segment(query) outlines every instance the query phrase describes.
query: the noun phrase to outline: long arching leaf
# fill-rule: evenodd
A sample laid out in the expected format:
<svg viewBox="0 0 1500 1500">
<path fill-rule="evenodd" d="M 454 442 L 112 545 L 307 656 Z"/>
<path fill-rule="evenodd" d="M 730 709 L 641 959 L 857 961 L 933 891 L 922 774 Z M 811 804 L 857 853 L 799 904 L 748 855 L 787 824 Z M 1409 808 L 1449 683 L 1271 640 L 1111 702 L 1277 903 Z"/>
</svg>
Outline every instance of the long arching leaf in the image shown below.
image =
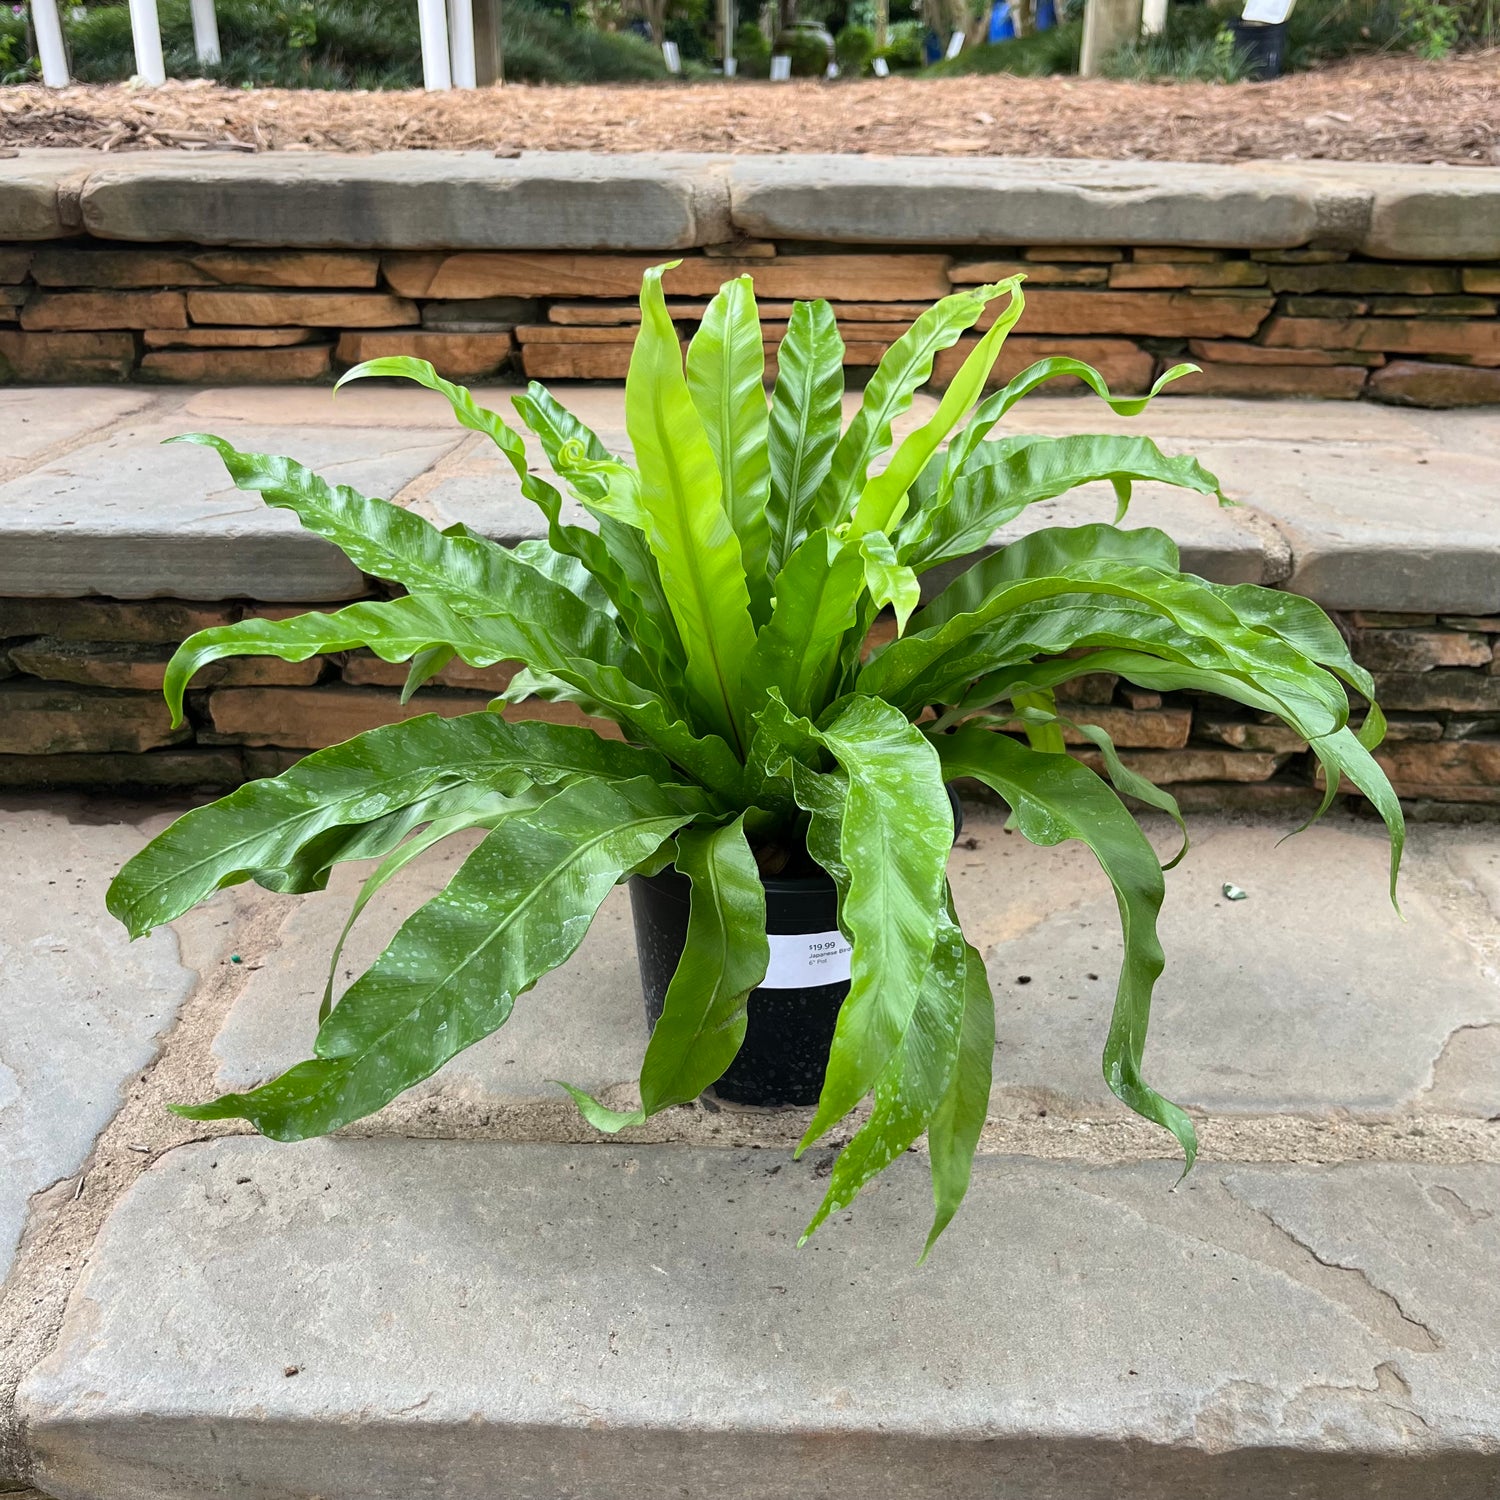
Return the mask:
<svg viewBox="0 0 1500 1500">
<path fill-rule="evenodd" d="M 109 888 L 108 909 L 137 937 L 178 916 L 216 889 L 251 879 L 274 891 L 321 889 L 329 862 L 306 854 L 350 826 L 369 825 L 444 789 L 480 786 L 515 793 L 528 783 L 549 784 L 579 775 L 620 781 L 646 777 L 668 784 L 679 779 L 663 756 L 633 745 L 604 740 L 585 728 L 534 721 L 509 722 L 495 714 L 484 712 L 449 718 L 426 715 L 375 729 L 308 756 L 277 777 L 248 783 L 220 800 L 182 815 L 127 863 Z M 398 829 L 384 848 L 362 848 L 345 858 L 385 854 L 410 828 Z"/>
<path fill-rule="evenodd" d="M 827 476 L 814 499 L 808 529 L 843 523 L 866 484 L 870 466 L 892 443 L 892 423 L 909 409 L 914 395 L 929 380 L 936 355 L 954 344 L 980 317 L 995 288 L 974 288 L 947 296 L 918 317 L 911 327 L 888 349 L 865 388 L 860 409 L 836 446 Z"/>
<path fill-rule="evenodd" d="M 1053 845 L 1076 838 L 1090 847 L 1114 888 L 1121 917 L 1124 956 L 1114 1010 L 1104 1051 L 1104 1076 L 1111 1090 L 1135 1112 L 1169 1129 L 1179 1141 L 1190 1169 L 1197 1150 L 1196 1130 L 1187 1114 L 1148 1086 L 1140 1075 L 1152 993 L 1165 962 L 1155 927 L 1164 895 L 1162 871 L 1150 843 L 1116 796 L 1098 777 L 1069 756 L 1037 753 L 1000 734 L 971 727 L 937 740 L 945 776 L 973 777 L 1007 800 L 1022 836 L 1039 845 Z"/>
<path fill-rule="evenodd" d="M 850 533 L 857 538 L 871 532 L 893 532 L 906 507 L 908 492 L 941 444 L 981 394 L 1009 332 L 1023 312 L 1024 300 L 1020 290 L 1020 276 L 994 285 L 976 288 L 973 294 L 987 301 L 1008 290 L 1010 301 L 965 360 L 944 393 L 933 416 L 903 440 L 884 470 L 866 483 L 859 494 Z"/>
<path fill-rule="evenodd" d="M 738 719 L 740 674 L 755 640 L 740 544 L 723 506 L 720 477 L 713 452 L 684 377 L 678 337 L 666 308 L 659 267 L 647 272 L 641 294 L 642 324 L 632 354 L 625 395 L 627 425 L 642 480 L 642 502 L 649 519 L 648 536 L 686 654 L 685 682 L 706 725 L 742 753 L 747 735 Z"/>
<path fill-rule="evenodd" d="M 767 515 L 770 481 L 764 344 L 750 276 L 742 276 L 725 283 L 709 305 L 687 351 L 686 372 L 689 390 L 706 432 L 722 479 L 722 502 L 739 541 L 754 623 L 759 627 L 769 616 L 771 607 L 770 530 Z"/>
<path fill-rule="evenodd" d="M 350 987 L 319 1029 L 314 1056 L 261 1087 L 196 1106 L 177 1106 L 175 1111 L 191 1119 L 245 1118 L 273 1139 L 289 1141 L 326 1133 L 366 1116 L 504 1023 L 518 997 L 575 951 L 604 898 L 616 882 L 695 815 L 690 800 L 645 778 L 614 784 L 588 779 L 572 781 L 536 808 L 503 819 L 463 864 L 446 889 L 408 919 L 375 964 Z"/>
<path fill-rule="evenodd" d="M 1063 494 L 1085 483 L 1108 480 L 1127 503 L 1133 481 L 1157 481 L 1223 499 L 1218 480 L 1193 458 L 1167 456 L 1148 438 L 1119 436 L 1071 436 L 982 445 L 952 487 L 947 503 L 940 500 L 914 516 L 898 537 L 904 561 L 920 572 L 986 547 L 994 532 L 1029 506 Z"/>
</svg>

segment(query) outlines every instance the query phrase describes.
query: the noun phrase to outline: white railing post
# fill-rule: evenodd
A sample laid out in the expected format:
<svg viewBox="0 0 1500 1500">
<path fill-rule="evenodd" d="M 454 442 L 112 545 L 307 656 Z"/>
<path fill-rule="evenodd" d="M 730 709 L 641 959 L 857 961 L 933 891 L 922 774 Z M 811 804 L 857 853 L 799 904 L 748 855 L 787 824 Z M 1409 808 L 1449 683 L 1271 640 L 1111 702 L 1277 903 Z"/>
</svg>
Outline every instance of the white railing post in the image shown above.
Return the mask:
<svg viewBox="0 0 1500 1500">
<path fill-rule="evenodd" d="M 203 65 L 217 65 L 221 60 L 221 49 L 216 15 L 215 0 L 190 0 L 196 59 Z"/>
<path fill-rule="evenodd" d="M 447 0 L 452 84 L 458 89 L 474 89 L 477 85 L 476 75 L 474 23 L 470 0 Z"/>
<path fill-rule="evenodd" d="M 156 0 L 129 0 L 129 5 L 137 76 L 147 85 L 158 86 L 166 81 Z"/>
<path fill-rule="evenodd" d="M 48 87 L 59 88 L 66 87 L 70 81 L 65 47 L 56 0 L 32 0 L 31 10 L 44 82 Z"/>
<path fill-rule="evenodd" d="M 429 91 L 442 91 L 450 89 L 452 85 L 445 0 L 418 0 L 420 39 L 422 56 L 424 87 Z"/>
</svg>

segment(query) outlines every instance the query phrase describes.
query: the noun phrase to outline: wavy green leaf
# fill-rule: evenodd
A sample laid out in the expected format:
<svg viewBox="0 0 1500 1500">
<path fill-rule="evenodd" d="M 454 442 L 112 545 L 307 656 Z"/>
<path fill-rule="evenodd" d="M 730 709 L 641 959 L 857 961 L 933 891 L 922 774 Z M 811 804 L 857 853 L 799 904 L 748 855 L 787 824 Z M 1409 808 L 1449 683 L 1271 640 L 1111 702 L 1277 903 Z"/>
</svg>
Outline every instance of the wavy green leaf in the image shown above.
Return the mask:
<svg viewBox="0 0 1500 1500">
<path fill-rule="evenodd" d="M 720 476 L 709 440 L 686 384 L 677 334 L 665 306 L 659 266 L 646 274 L 641 294 L 642 326 L 632 354 L 625 395 L 627 425 L 642 480 L 642 501 L 649 518 L 648 535 L 686 653 L 685 682 L 707 726 L 743 754 L 746 736 L 738 717 L 740 674 L 755 640 L 740 544 L 723 505 Z"/>
<path fill-rule="evenodd" d="M 759 626 L 769 617 L 771 607 L 770 530 L 767 515 L 770 487 L 764 345 L 751 277 L 744 276 L 728 281 L 710 303 L 687 351 L 686 372 L 689 390 L 708 437 L 723 484 L 723 504 L 740 544 L 753 621 Z"/>
<path fill-rule="evenodd" d="M 1034 363 L 981 403 L 960 435 L 949 447 L 944 474 L 944 491 L 967 468 L 973 452 L 1000 420 L 1023 398 L 1050 380 L 1066 377 L 1078 379 L 1120 416 L 1138 416 L 1164 387 L 1187 375 L 1200 372 L 1199 366 L 1181 362 L 1162 373 L 1146 395 L 1118 396 L 1111 394 L 1100 373 L 1084 362 L 1068 357 L 1050 357 Z"/>
<path fill-rule="evenodd" d="M 126 864 L 108 890 L 107 907 L 137 937 L 178 916 L 218 888 L 250 880 L 276 892 L 321 888 L 329 861 L 308 863 L 299 857 L 330 835 L 340 839 L 347 825 L 369 825 L 444 789 L 476 785 L 514 793 L 529 783 L 550 784 L 575 776 L 624 780 L 646 777 L 668 784 L 677 780 L 664 756 L 636 746 L 602 739 L 587 729 L 535 721 L 511 722 L 484 712 L 448 718 L 426 715 L 375 729 L 306 757 L 278 777 L 248 783 L 222 799 L 182 815 Z M 398 832 L 385 847 L 336 857 L 362 858 L 384 853 L 411 829 Z"/>
<path fill-rule="evenodd" d="M 975 288 L 949 295 L 922 314 L 886 352 L 865 388 L 860 409 L 835 448 L 827 475 L 814 498 L 808 527 L 837 525 L 846 520 L 867 482 L 870 464 L 892 444 L 892 423 L 909 409 L 914 395 L 929 380 L 936 355 L 951 346 L 978 321 L 994 288 Z"/>
<path fill-rule="evenodd" d="M 777 351 L 778 370 L 769 413 L 768 450 L 771 484 L 767 511 L 770 536 L 769 571 L 773 577 L 782 570 L 811 526 L 808 519 L 813 501 L 825 479 L 841 433 L 845 347 L 829 302 L 795 302 L 786 334 Z"/>
<path fill-rule="evenodd" d="M 564 1084 L 590 1123 L 609 1133 L 640 1124 L 663 1109 L 695 1099 L 721 1076 L 737 1053 L 746 1033 L 748 996 L 765 976 L 769 959 L 764 888 L 740 818 L 719 828 L 689 828 L 677 836 L 676 868 L 690 880 L 690 911 L 685 949 L 665 995 L 663 1013 L 652 1032 L 640 1075 L 641 1109 L 627 1112 L 610 1111 L 580 1089 Z"/>
<path fill-rule="evenodd" d="M 920 584 L 914 571 L 900 563 L 890 539 L 882 532 L 868 532 L 860 537 L 858 543 L 864 566 L 865 584 L 870 597 L 869 602 L 876 610 L 891 606 L 896 618 L 898 635 L 905 630 L 907 622 L 920 601 Z"/>
<path fill-rule="evenodd" d="M 350 987 L 319 1029 L 314 1055 L 261 1087 L 196 1106 L 173 1106 L 186 1119 L 245 1118 L 274 1140 L 292 1141 L 326 1133 L 370 1114 L 508 1020 L 516 999 L 574 951 L 613 885 L 695 815 L 689 800 L 644 778 L 612 784 L 590 779 L 572 781 L 539 806 L 502 820 L 460 868 L 445 890 L 409 918 L 374 965 Z"/>
<path fill-rule="evenodd" d="M 798 1150 L 805 1150 L 871 1091 L 891 1061 L 911 1020 L 930 961 L 942 910 L 946 863 L 953 832 L 952 812 L 932 745 L 903 715 L 875 698 L 850 698 L 825 726 L 813 732 L 845 773 L 841 809 L 806 802 L 807 778 L 796 784 L 798 802 L 823 819 L 824 840 L 821 845 L 809 834 L 809 850 L 838 883 L 840 924 L 852 943 L 850 991 L 840 1011 L 819 1103 Z M 828 847 L 834 816 L 838 820 L 837 858 L 830 869 Z"/>
<path fill-rule="evenodd" d="M 915 1008 L 897 1048 L 876 1085 L 871 1115 L 840 1153 L 834 1165 L 825 1196 L 798 1243 L 805 1244 L 829 1215 L 850 1205 L 863 1186 L 913 1145 L 943 1104 L 956 1068 L 966 1003 L 967 946 L 956 921 L 946 911 L 940 915 L 934 946 Z"/>
<path fill-rule="evenodd" d="M 933 416 L 905 438 L 884 470 L 866 483 L 859 494 L 850 534 L 858 538 L 870 532 L 891 533 L 903 514 L 912 485 L 955 426 L 982 393 L 1008 333 L 1023 312 L 1024 300 L 1020 290 L 1021 277 L 974 289 L 973 295 L 986 302 L 1006 291 L 1011 300 L 966 359 L 944 393 Z"/>
<path fill-rule="evenodd" d="M 468 535 L 447 535 L 407 509 L 331 484 L 288 458 L 239 452 L 225 441 L 202 433 L 174 439 L 215 448 L 238 488 L 260 493 L 268 505 L 294 511 L 305 528 L 334 542 L 361 570 L 403 585 L 414 594 L 428 594 L 461 612 L 489 615 L 522 611 L 554 638 L 554 650 L 626 667 L 636 654 L 611 620 L 510 550 Z"/>
<path fill-rule="evenodd" d="M 981 445 L 954 484 L 946 504 L 938 500 L 917 515 L 898 537 L 903 560 L 920 572 L 986 547 L 995 531 L 1033 504 L 1052 499 L 1084 484 L 1108 479 L 1128 501 L 1130 483 L 1143 480 L 1161 482 L 1222 499 L 1218 480 L 1193 458 L 1166 456 L 1149 438 L 1117 436 L 1074 436 L 1058 438 L 1031 438 Z"/>
<path fill-rule="evenodd" d="M 978 728 L 966 728 L 937 741 L 944 775 L 971 777 L 990 787 L 1010 804 L 1018 830 L 1031 842 L 1048 846 L 1077 838 L 1091 849 L 1114 888 L 1121 918 L 1124 955 L 1114 1010 L 1104 1052 L 1104 1076 L 1111 1090 L 1136 1113 L 1165 1127 L 1179 1140 L 1189 1169 L 1197 1151 L 1196 1130 L 1186 1113 L 1145 1084 L 1141 1071 L 1153 988 L 1165 964 L 1155 925 L 1164 895 L 1162 871 L 1151 845 L 1115 795 L 1096 775 L 1069 756 L 1037 753 L 1004 736 Z"/>
<path fill-rule="evenodd" d="M 778 576 L 775 604 L 770 621 L 758 636 L 744 672 L 743 690 L 752 715 L 774 687 L 794 714 L 814 717 L 832 697 L 843 638 L 857 623 L 857 606 L 865 587 L 865 562 L 861 553 L 823 529 L 812 533 L 796 548 Z"/>
<path fill-rule="evenodd" d="M 468 389 L 437 375 L 430 363 L 406 357 L 388 357 L 359 364 L 340 379 L 339 385 L 368 375 L 409 379 L 445 397 L 461 425 L 488 436 L 509 462 L 520 483 L 522 494 L 539 508 L 548 522 L 548 547 L 556 556 L 576 559 L 595 580 L 630 627 L 631 636 L 653 672 L 656 685 L 668 693 L 676 682 L 683 654 L 653 559 L 640 532 L 605 515 L 596 484 L 583 499 L 599 521 L 600 533 L 561 522 L 562 498 L 556 488 L 531 471 L 523 439 L 496 413 L 477 404 Z M 562 453 L 570 442 L 581 442 L 587 459 L 606 460 L 610 457 L 595 435 L 535 383 L 513 402 L 541 441 L 554 467 L 573 473 Z M 526 559 L 540 571 L 550 571 L 534 550 Z M 525 555 L 526 544 L 521 544 L 516 555 Z"/>
<path fill-rule="evenodd" d="M 995 1041 L 994 1003 L 983 959 L 973 946 L 965 943 L 964 1004 L 956 1063 L 943 1098 L 927 1126 L 929 1159 L 934 1201 L 934 1219 L 921 1259 L 926 1257 L 956 1213 L 968 1189 L 973 1159 L 987 1116 L 991 1090 Z"/>
<path fill-rule="evenodd" d="M 363 882 L 333 948 L 318 1016 L 320 1026 L 333 1007 L 338 967 L 350 934 L 369 901 L 409 864 L 449 836 L 478 827 L 492 828 L 500 817 L 538 803 L 551 794 L 551 788 L 531 788 L 513 797 L 479 787 L 455 788 L 454 810 L 434 819 L 393 848 Z"/>
</svg>

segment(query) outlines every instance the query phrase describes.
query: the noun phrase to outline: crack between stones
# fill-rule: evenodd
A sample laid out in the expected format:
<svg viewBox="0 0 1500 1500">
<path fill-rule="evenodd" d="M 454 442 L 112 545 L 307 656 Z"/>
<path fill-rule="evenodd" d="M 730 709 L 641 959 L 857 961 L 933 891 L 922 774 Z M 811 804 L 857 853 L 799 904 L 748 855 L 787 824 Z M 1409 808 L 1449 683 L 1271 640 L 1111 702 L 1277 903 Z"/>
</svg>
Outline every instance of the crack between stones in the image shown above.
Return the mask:
<svg viewBox="0 0 1500 1500">
<path fill-rule="evenodd" d="M 1326 1259 L 1277 1220 L 1273 1214 L 1238 1197 L 1221 1177 L 1198 1183 L 1195 1196 L 1178 1194 L 1170 1216 L 1118 1198 L 1080 1178 L 1075 1185 L 1082 1191 L 1150 1225 L 1246 1259 L 1289 1278 L 1344 1310 L 1373 1334 L 1411 1353 L 1436 1353 L 1444 1344 L 1428 1325 L 1409 1315 L 1392 1294 L 1375 1284 L 1363 1269 Z M 1226 1212 L 1214 1222 L 1235 1224 L 1241 1234 L 1211 1233 L 1205 1221 L 1209 1203 Z"/>
</svg>

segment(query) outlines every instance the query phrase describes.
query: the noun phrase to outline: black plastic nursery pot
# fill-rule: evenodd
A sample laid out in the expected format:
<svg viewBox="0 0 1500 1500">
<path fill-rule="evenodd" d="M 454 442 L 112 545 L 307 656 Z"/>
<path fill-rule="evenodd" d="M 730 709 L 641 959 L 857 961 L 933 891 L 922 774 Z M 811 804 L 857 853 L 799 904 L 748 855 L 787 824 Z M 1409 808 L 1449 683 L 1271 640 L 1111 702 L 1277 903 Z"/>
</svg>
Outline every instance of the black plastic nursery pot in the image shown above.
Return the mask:
<svg viewBox="0 0 1500 1500">
<path fill-rule="evenodd" d="M 837 926 L 837 893 L 832 879 L 822 873 L 810 878 L 763 877 L 771 958 L 765 982 L 749 994 L 746 1034 L 738 1054 L 712 1090 L 720 1100 L 755 1106 L 813 1106 L 820 1095 L 839 1010 L 850 988 L 850 945 Z M 667 989 L 686 945 L 691 883 L 672 868 L 653 876 L 630 879 L 632 912 L 648 1025 L 653 1028 L 662 1014 Z M 962 825 L 962 810 L 951 788 L 956 840 Z"/>
<path fill-rule="evenodd" d="M 1266 81 L 1281 77 L 1284 73 L 1287 35 L 1287 22 L 1265 23 L 1248 22 L 1234 18 L 1229 25 L 1238 49 L 1246 54 L 1247 78 L 1251 81 Z"/>
</svg>

